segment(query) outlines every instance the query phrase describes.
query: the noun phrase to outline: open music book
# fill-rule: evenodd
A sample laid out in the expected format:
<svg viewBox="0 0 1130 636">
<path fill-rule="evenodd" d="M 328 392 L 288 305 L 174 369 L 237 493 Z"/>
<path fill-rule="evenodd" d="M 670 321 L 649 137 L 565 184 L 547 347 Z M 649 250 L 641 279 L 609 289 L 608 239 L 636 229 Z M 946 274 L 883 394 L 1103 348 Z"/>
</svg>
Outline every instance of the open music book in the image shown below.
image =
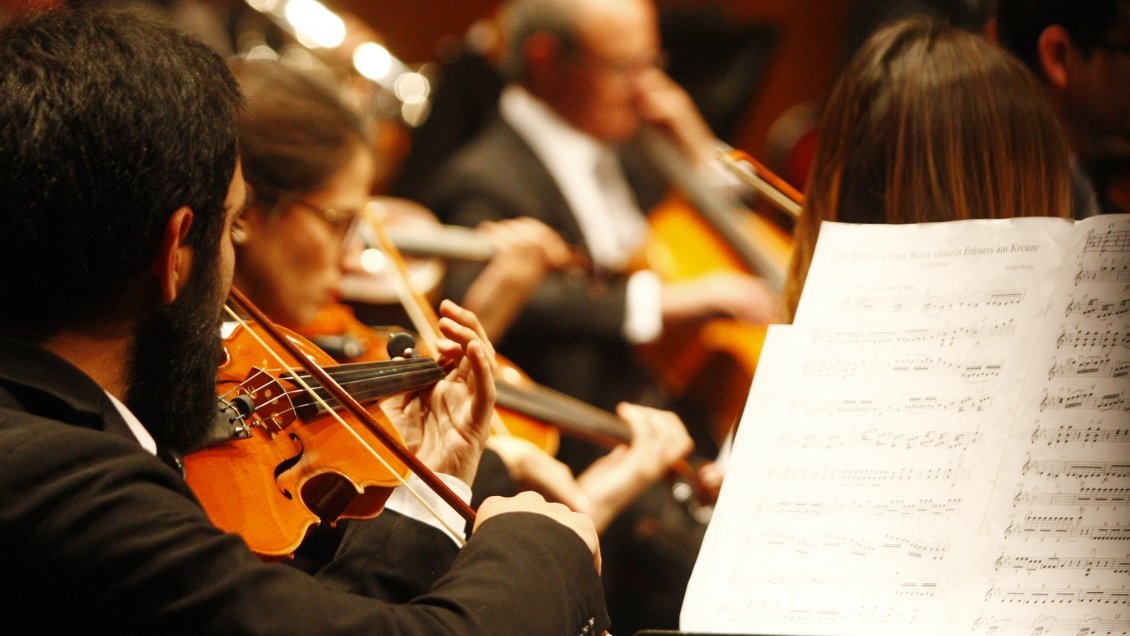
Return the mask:
<svg viewBox="0 0 1130 636">
<path fill-rule="evenodd" d="M 1130 634 L 1130 215 L 1105 215 L 1077 222 L 1038 218 L 894 226 L 824 224 L 795 324 L 771 328 L 728 462 L 727 476 L 684 600 L 680 627 L 687 631 L 762 634 L 1033 634 Z"/>
</svg>

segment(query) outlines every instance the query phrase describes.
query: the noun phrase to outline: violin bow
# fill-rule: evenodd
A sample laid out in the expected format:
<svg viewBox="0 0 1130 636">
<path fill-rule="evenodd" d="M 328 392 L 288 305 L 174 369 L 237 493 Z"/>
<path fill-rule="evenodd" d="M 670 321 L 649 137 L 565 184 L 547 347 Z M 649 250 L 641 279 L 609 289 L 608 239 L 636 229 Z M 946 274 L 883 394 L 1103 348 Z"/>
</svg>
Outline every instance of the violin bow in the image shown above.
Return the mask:
<svg viewBox="0 0 1130 636">
<path fill-rule="evenodd" d="M 469 523 L 473 525 L 476 513 L 434 473 L 398 440 L 389 435 L 363 406 L 319 365 L 305 355 L 277 329 L 273 322 L 236 287 L 232 286 L 230 293 L 231 299 L 263 328 L 271 338 L 299 363 L 335 400 L 359 420 L 364 425 L 402 462 L 454 510 Z M 377 453 L 373 453 L 412 495 L 416 497 L 459 542 L 463 543 L 462 533 L 448 527 L 440 515 Z M 283 367 L 320 403 L 344 426 L 350 427 L 335 410 L 329 408 L 321 397 L 295 374 L 289 365 L 265 342 L 261 342 Z M 225 308 L 240 324 L 245 322 L 229 306 Z"/>
<path fill-rule="evenodd" d="M 800 215 L 804 200 L 803 195 L 786 181 L 772 172 L 746 152 L 732 148 L 719 148 L 716 155 L 721 165 L 747 185 L 776 205 L 782 211 L 788 214 L 794 219 Z"/>
</svg>

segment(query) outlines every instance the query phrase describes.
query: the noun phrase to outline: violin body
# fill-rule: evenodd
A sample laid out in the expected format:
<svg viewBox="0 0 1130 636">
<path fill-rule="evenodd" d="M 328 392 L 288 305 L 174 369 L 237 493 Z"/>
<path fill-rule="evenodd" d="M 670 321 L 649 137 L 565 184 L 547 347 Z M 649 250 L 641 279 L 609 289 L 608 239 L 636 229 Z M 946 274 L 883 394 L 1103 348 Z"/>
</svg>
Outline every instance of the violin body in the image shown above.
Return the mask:
<svg viewBox="0 0 1130 636">
<path fill-rule="evenodd" d="M 244 436 L 209 445 L 184 456 L 186 480 L 215 526 L 241 535 L 253 552 L 265 557 L 284 557 L 294 552 L 312 526 L 322 522 L 332 523 L 339 518 L 371 518 L 379 514 L 392 490 L 409 471 L 370 430 L 356 422 L 345 427 L 328 412 L 315 413 L 309 399 L 248 332 L 255 327 L 240 325 L 225 341 L 226 360 L 219 370 L 216 387 L 223 403 L 254 404 L 242 414 Z M 334 365 L 333 359 L 294 334 L 287 336 L 320 365 Z M 372 409 L 375 419 L 386 427 L 385 433 L 401 439 L 395 427 L 376 409 Z"/>
</svg>

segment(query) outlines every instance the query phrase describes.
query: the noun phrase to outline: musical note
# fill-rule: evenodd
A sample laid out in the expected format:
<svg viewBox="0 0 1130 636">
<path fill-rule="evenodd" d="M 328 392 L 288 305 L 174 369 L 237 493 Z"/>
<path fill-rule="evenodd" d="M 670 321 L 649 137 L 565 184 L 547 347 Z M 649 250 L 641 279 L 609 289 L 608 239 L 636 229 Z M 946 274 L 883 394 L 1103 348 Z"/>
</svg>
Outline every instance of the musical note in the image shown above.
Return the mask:
<svg viewBox="0 0 1130 636">
<path fill-rule="evenodd" d="M 936 342 L 939 346 L 951 346 L 959 339 L 986 338 L 1002 338 L 1012 336 L 1015 331 L 1015 320 L 1010 319 L 986 325 L 930 329 L 909 329 L 885 332 L 839 332 L 821 333 L 822 339 L 830 344 L 850 346 L 866 346 Z"/>
<path fill-rule="evenodd" d="M 1025 515 L 1022 525 L 1012 527 L 1012 532 L 1023 535 L 1052 535 L 1078 537 L 1086 537 L 1102 540 L 1130 540 L 1130 525 L 1126 525 L 1116 522 L 1112 524 L 1094 525 L 1085 525 L 1083 515 L 1073 516 Z"/>
<path fill-rule="evenodd" d="M 822 360 L 805 366 L 802 372 L 806 377 L 824 378 L 829 377 L 841 378 L 890 376 L 894 378 L 926 376 L 956 376 L 968 382 L 983 382 L 999 376 L 1002 370 L 1003 360 L 993 360 L 947 361 L 943 359 L 926 356 L 903 357 L 882 361 L 850 359 L 836 359 Z"/>
<path fill-rule="evenodd" d="M 1059 604 L 1079 602 L 1085 603 L 1126 605 L 1130 603 L 1130 591 L 1123 589 L 1110 589 L 1076 590 L 1068 588 L 1052 589 L 1035 589 L 1019 587 L 1021 588 L 991 588 L 987 596 L 1004 603 L 1021 604 Z"/>
<path fill-rule="evenodd" d="M 1068 318 L 1073 315 L 1100 320 L 1126 316 L 1130 311 L 1130 298 L 1124 298 L 1120 300 L 1112 300 L 1097 298 L 1087 298 L 1074 300 L 1068 304 L 1065 313 Z"/>
<path fill-rule="evenodd" d="M 1077 557 L 1065 558 L 1057 556 L 1015 555 L 1017 556 L 1002 556 L 997 562 L 996 566 L 998 570 L 1003 568 L 1033 572 L 1048 570 L 1082 570 L 1085 576 L 1089 576 L 1094 570 L 1107 571 L 1113 574 L 1130 574 L 1130 558 L 1081 558 Z"/>
<path fill-rule="evenodd" d="M 899 399 L 806 399 L 795 404 L 796 412 L 815 416 L 826 415 L 849 416 L 881 416 L 894 414 L 957 413 L 986 410 L 992 403 L 992 397 L 988 395 L 954 397 L 915 396 Z"/>
<path fill-rule="evenodd" d="M 793 445 L 800 448 L 841 448 L 864 447 L 893 448 L 928 448 L 954 450 L 967 450 L 970 446 L 980 442 L 982 436 L 979 431 L 962 431 L 958 432 L 930 431 L 919 433 L 888 431 L 875 428 L 869 428 L 846 433 L 814 434 L 783 432 L 778 439 L 780 443 Z"/>
<path fill-rule="evenodd" d="M 1126 231 L 1114 230 L 1113 226 L 1105 232 L 1101 233 L 1095 230 L 1091 230 L 1088 234 L 1085 241 L 1083 251 L 1087 253 L 1125 252 L 1130 250 L 1130 232 Z"/>
<path fill-rule="evenodd" d="M 1049 371 L 1048 378 L 1053 379 L 1058 377 L 1087 376 L 1117 378 L 1130 376 L 1130 359 L 1125 358 L 1114 360 L 1110 354 L 1105 356 L 1087 356 L 1076 358 L 1057 359 Z"/>
<path fill-rule="evenodd" d="M 913 539 L 903 536 L 888 533 L 879 538 L 853 536 L 849 537 L 840 534 L 826 533 L 819 537 L 805 538 L 779 532 L 773 532 L 763 536 L 765 543 L 783 550 L 789 550 L 807 554 L 818 550 L 830 551 L 844 555 L 865 557 L 873 555 L 892 554 L 911 557 L 916 560 L 940 560 L 946 556 L 949 546 L 945 540 L 935 540 Z"/>
<path fill-rule="evenodd" d="M 1037 427 L 1032 435 L 1032 442 L 1045 442 L 1048 446 L 1072 443 L 1124 443 L 1130 440 L 1130 429 L 1114 429 L 1095 426 L 1083 428 L 1076 428 L 1070 425 L 1049 428 Z"/>
<path fill-rule="evenodd" d="M 1122 620 L 1106 620 L 1088 615 L 1082 618 L 1063 619 L 1052 616 L 1041 615 L 1034 619 L 1024 618 L 999 618 L 995 616 L 986 616 L 978 619 L 978 626 L 987 625 L 986 634 L 1005 636 L 1014 634 L 1018 636 L 1096 636 L 1100 635 L 1109 636 L 1130 636 L 1130 621 Z"/>
<path fill-rule="evenodd" d="M 898 482 L 905 481 L 958 480 L 968 478 L 971 471 L 967 468 L 949 466 L 941 467 L 928 467 L 868 468 L 840 466 L 812 468 L 790 467 L 774 468 L 769 471 L 770 475 L 776 478 L 791 480 L 801 479 L 847 483 Z"/>
<path fill-rule="evenodd" d="M 1022 289 L 1005 289 L 999 290 L 973 291 L 943 294 L 932 293 L 922 294 L 871 294 L 846 297 L 845 302 L 851 309 L 867 311 L 883 309 L 893 314 L 898 312 L 914 310 L 927 314 L 938 314 L 951 309 L 977 309 L 983 307 L 1001 307 L 1020 304 L 1026 298 L 1026 291 Z"/>
<path fill-rule="evenodd" d="M 1130 477 L 1130 463 L 1091 462 L 1081 461 L 1028 461 L 1023 468 L 1025 473 L 1031 472 L 1041 476 L 1057 478 L 1061 477 L 1082 478 L 1107 477 Z"/>
<path fill-rule="evenodd" d="M 777 501 L 762 508 L 775 513 L 789 515 L 840 515 L 883 516 L 887 515 L 914 516 L 919 519 L 955 514 L 961 511 L 961 498 L 955 497 L 943 500 L 931 499 L 878 501 L 851 499 L 843 499 L 831 502 L 817 500 L 809 501 Z"/>
<path fill-rule="evenodd" d="M 1065 493 L 1061 492 L 1053 493 L 1021 493 L 1014 500 L 1015 502 L 1039 505 L 1054 505 L 1101 504 L 1126 504 L 1130 495 L 1130 488 L 1093 488 L 1087 487 L 1073 493 Z"/>
<path fill-rule="evenodd" d="M 1052 409 L 1070 409 L 1108 411 L 1130 410 L 1130 402 L 1122 392 L 1118 392 L 1096 395 L 1093 390 L 1074 390 L 1058 396 L 1045 395 L 1040 404 L 1040 411 Z"/>
<path fill-rule="evenodd" d="M 1090 282 L 1099 283 L 1113 282 L 1118 283 L 1130 282 L 1130 266 L 1105 265 L 1095 268 L 1081 269 L 1076 276 L 1076 283 Z"/>
<path fill-rule="evenodd" d="M 1105 348 L 1117 346 L 1122 347 L 1130 347 L 1130 333 L 1119 331 L 1108 331 L 1082 331 L 1069 333 L 1064 331 L 1057 340 L 1057 348 L 1068 345 L 1074 348 L 1087 347 L 1096 347 Z"/>
</svg>

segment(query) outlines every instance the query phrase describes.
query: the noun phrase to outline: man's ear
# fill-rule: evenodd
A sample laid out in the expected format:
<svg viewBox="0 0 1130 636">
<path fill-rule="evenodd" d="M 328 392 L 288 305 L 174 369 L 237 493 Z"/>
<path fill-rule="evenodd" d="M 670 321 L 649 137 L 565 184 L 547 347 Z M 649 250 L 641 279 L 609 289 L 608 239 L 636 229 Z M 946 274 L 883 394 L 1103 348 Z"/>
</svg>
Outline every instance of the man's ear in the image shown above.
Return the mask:
<svg viewBox="0 0 1130 636">
<path fill-rule="evenodd" d="M 982 35 L 991 42 L 1000 46 L 999 28 L 999 24 L 998 20 L 995 16 L 988 19 L 985 23 L 982 29 Z"/>
<path fill-rule="evenodd" d="M 558 36 L 544 32 L 540 32 L 529 36 L 523 44 L 522 49 L 528 73 L 534 78 L 544 81 L 546 73 L 554 70 L 555 65 L 560 61 L 561 43 Z"/>
<path fill-rule="evenodd" d="M 194 249 L 185 241 L 194 219 L 193 211 L 185 205 L 175 211 L 169 218 L 165 226 L 159 251 L 151 267 L 158 280 L 161 304 L 170 304 L 177 298 L 188 282 L 193 263 Z"/>
<path fill-rule="evenodd" d="M 1060 91 L 1065 90 L 1069 80 L 1068 59 L 1072 49 L 1073 45 L 1070 35 L 1061 25 L 1051 25 L 1043 31 L 1037 41 L 1037 50 L 1040 63 L 1044 76 L 1053 87 Z"/>
</svg>

